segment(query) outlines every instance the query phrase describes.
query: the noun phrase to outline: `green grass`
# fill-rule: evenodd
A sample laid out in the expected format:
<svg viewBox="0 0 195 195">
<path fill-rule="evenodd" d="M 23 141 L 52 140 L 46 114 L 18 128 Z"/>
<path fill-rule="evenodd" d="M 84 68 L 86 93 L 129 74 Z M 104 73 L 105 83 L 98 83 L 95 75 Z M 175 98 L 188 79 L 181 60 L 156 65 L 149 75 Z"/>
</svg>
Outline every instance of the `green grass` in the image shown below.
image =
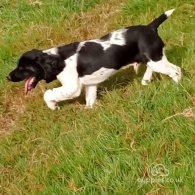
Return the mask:
<svg viewBox="0 0 195 195">
<path fill-rule="evenodd" d="M 94 7 L 101 0 L 68 0 L 58 1 L 50 0 L 38 1 L 22 0 L 19 2 L 12 0 L 1 0 L 0 11 L 0 24 L 1 28 L 0 33 L 0 65 L 1 71 L 0 75 L 2 79 L 6 74 L 13 66 L 16 61 L 19 54 L 28 48 L 33 47 L 43 47 L 48 40 L 47 41 L 44 39 L 49 39 L 49 33 L 50 29 L 55 28 L 60 24 L 61 30 L 66 31 L 67 30 L 65 25 L 67 21 L 73 20 L 72 16 L 77 12 L 80 14 L 89 9 Z M 5 84 L 1 81 L 0 86 Z M 74 23 L 74 21 L 71 22 Z"/>
<path fill-rule="evenodd" d="M 142 0 L 124 1 L 122 5 L 119 0 L 99 1 L 90 0 L 78 1 L 70 1 L 66 0 L 52 1 L 46 0 L 39 4 L 30 4 L 31 1 L 2 1 L 0 8 L 0 91 L 0 124 L 6 129 L 1 132 L 0 143 L 0 194 L 128 194 L 194 194 L 195 173 L 195 141 L 195 77 L 194 60 L 195 45 L 194 41 L 195 33 L 195 1 L 173 0 Z M 90 110 L 84 109 L 84 95 L 77 99 L 62 103 L 60 111 L 52 111 L 47 108 L 42 98 L 44 89 L 60 85 L 57 81 L 48 85 L 43 82 L 27 97 L 23 97 L 23 83 L 11 84 L 6 81 L 5 77 L 14 67 L 21 53 L 31 48 L 47 48 L 64 43 L 100 36 L 108 32 L 125 26 L 139 24 L 146 24 L 163 12 L 174 7 L 177 8 L 173 15 L 159 28 L 159 33 L 166 44 L 166 52 L 170 61 L 183 68 L 183 77 L 181 83 L 177 85 L 171 80 L 165 76 L 156 75 L 154 80 L 149 86 L 142 86 L 140 83 L 143 73 L 136 76 L 131 69 L 121 71 L 99 87 L 98 103 L 94 109 Z M 169 172 L 169 176 L 152 176 L 152 167 L 156 164 L 162 164 Z M 138 182 L 141 178 L 145 182 Z"/>
</svg>

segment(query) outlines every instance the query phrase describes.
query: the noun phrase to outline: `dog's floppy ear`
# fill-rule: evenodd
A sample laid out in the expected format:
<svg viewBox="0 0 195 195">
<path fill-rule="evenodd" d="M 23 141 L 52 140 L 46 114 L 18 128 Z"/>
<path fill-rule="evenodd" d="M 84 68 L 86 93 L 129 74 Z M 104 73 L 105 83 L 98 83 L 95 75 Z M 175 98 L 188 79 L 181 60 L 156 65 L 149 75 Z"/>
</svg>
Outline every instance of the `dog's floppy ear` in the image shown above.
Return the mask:
<svg viewBox="0 0 195 195">
<path fill-rule="evenodd" d="M 42 53 L 42 51 L 40 50 L 34 49 L 26 52 L 20 57 L 18 65 L 34 64 L 34 63 L 39 57 Z"/>
<path fill-rule="evenodd" d="M 56 79 L 56 76 L 63 70 L 64 66 L 65 66 L 63 62 L 59 57 L 60 56 L 54 55 L 49 55 L 45 53 L 41 53 L 43 54 L 41 55 L 37 58 L 37 64 L 43 69 L 44 73 L 44 78 L 46 81 L 48 83 Z"/>
</svg>

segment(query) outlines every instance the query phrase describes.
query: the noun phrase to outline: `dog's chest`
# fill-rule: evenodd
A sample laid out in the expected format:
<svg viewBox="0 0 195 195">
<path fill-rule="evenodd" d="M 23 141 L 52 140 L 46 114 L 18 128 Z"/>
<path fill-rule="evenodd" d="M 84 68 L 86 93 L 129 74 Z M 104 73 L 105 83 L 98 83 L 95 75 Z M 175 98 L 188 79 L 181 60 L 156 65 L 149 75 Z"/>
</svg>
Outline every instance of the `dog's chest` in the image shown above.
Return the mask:
<svg viewBox="0 0 195 195">
<path fill-rule="evenodd" d="M 101 83 L 108 79 L 108 78 L 114 74 L 117 70 L 113 69 L 110 69 L 102 67 L 103 68 L 101 68 L 98 70 L 89 75 L 85 75 L 85 76 L 80 78 L 82 83 L 85 85 L 93 85 Z"/>
</svg>

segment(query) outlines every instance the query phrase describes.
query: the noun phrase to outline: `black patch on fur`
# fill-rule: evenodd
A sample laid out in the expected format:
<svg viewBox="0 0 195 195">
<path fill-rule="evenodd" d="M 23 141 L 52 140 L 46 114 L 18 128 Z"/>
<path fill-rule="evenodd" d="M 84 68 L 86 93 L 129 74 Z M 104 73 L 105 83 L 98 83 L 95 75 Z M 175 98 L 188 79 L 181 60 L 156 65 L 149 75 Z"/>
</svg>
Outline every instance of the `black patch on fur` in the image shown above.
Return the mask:
<svg viewBox="0 0 195 195">
<path fill-rule="evenodd" d="M 68 58 L 74 54 L 74 52 L 75 54 L 79 44 L 79 42 L 73 42 L 75 43 L 70 43 L 70 44 L 58 47 L 58 53 L 61 59 L 62 58 L 64 60 Z"/>
<path fill-rule="evenodd" d="M 162 53 L 164 44 L 158 35 L 154 30 L 147 26 L 135 26 L 126 28 L 128 30 L 124 34 L 124 36 L 126 43 L 124 46 L 113 44 L 107 49 L 104 51 L 102 46 L 98 43 L 94 42 L 86 42 L 79 52 L 78 59 L 78 64 L 77 69 L 80 77 L 91 74 L 99 69 L 103 67 L 111 69 L 115 69 L 117 70 L 124 66 L 134 62 L 146 64 L 150 60 L 157 61 L 161 59 L 163 54 Z M 104 39 L 109 38 L 107 34 Z"/>
<path fill-rule="evenodd" d="M 104 67 L 102 63 L 101 65 L 100 62 L 104 61 L 104 64 L 106 64 L 106 60 L 105 58 L 104 51 L 101 45 L 97 43 L 93 42 L 86 42 L 82 47 L 78 53 L 78 61 L 77 70 L 79 74 L 80 77 L 86 75 L 88 75 L 92 73 L 102 67 Z"/>
<path fill-rule="evenodd" d="M 62 71 L 65 66 L 64 61 L 59 58 L 59 56 L 55 55 L 49 55 L 45 53 L 41 54 L 37 60 L 37 63 L 41 66 L 44 71 L 44 80 L 48 83 L 56 79 L 56 76 Z"/>
</svg>

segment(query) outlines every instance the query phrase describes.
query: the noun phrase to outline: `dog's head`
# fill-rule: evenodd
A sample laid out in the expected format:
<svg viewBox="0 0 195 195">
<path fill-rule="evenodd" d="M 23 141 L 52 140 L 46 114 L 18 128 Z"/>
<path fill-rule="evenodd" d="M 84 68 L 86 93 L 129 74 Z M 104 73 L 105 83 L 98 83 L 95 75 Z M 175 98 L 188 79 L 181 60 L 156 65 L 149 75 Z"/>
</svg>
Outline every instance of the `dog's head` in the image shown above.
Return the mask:
<svg viewBox="0 0 195 195">
<path fill-rule="evenodd" d="M 47 54 L 40 50 L 34 50 L 36 49 L 29 51 L 24 53 L 19 59 L 17 67 L 8 75 L 7 79 L 13 82 L 17 82 L 25 80 L 25 91 L 26 93 L 36 87 L 36 86 L 40 80 L 44 80 L 48 83 L 56 79 L 56 77 L 63 69 L 65 65 L 58 55 Z"/>
</svg>

